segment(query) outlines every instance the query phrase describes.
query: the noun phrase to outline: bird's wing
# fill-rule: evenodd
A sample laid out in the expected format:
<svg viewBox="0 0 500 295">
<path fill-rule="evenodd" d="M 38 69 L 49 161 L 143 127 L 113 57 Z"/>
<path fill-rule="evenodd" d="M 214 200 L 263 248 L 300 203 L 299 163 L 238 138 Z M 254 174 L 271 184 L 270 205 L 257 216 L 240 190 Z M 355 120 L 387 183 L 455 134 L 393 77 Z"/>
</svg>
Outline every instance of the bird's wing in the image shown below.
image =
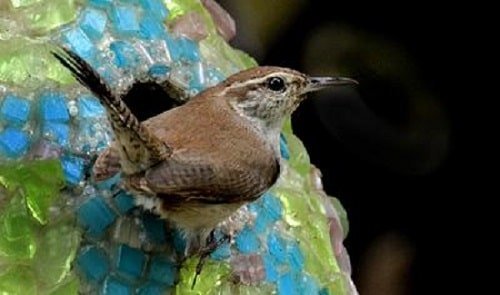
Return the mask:
<svg viewBox="0 0 500 295">
<path fill-rule="evenodd" d="M 125 172 L 131 173 L 143 170 L 151 166 L 168 157 L 171 153 L 171 148 L 158 138 L 149 130 L 143 126 L 121 99 L 113 90 L 87 62 L 74 53 L 64 48 L 60 48 L 52 53 L 72 74 L 80 83 L 96 95 L 106 109 L 117 140 L 120 144 L 120 150 L 122 153 L 122 161 L 126 161 L 127 167 L 122 167 L 130 170 Z"/>
<path fill-rule="evenodd" d="M 129 177 L 130 185 L 136 190 L 142 190 L 154 193 L 168 203 L 195 201 L 206 203 L 229 203 L 255 199 L 272 186 L 278 178 L 279 172 L 279 162 L 268 164 L 264 166 L 246 167 L 233 166 L 227 163 L 218 165 L 202 159 L 194 160 L 170 159 L 153 167 L 145 172 Z"/>
</svg>

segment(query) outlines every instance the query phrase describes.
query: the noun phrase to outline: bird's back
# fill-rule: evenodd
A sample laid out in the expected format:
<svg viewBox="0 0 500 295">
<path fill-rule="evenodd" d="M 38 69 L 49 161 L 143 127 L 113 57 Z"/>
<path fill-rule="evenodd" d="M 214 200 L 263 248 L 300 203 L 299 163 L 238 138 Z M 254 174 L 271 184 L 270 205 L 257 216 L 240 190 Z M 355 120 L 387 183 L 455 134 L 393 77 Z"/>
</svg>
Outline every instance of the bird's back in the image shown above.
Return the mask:
<svg viewBox="0 0 500 295">
<path fill-rule="evenodd" d="M 205 99 L 195 99 L 184 105 L 161 114 L 144 122 L 145 126 L 172 148 L 172 155 L 162 163 L 146 172 L 143 178 L 147 180 L 149 186 L 162 201 L 163 212 L 171 219 L 185 228 L 198 228 L 216 224 L 226 218 L 240 206 L 257 198 L 274 184 L 279 174 L 279 161 L 271 145 L 242 118 L 237 115 L 223 99 L 212 101 Z"/>
<path fill-rule="evenodd" d="M 146 127 L 173 149 L 172 158 L 179 158 L 196 160 L 200 157 L 222 167 L 246 169 L 269 169 L 269 163 L 277 161 L 273 147 L 262 135 L 253 128 L 247 120 L 236 113 L 225 99 L 206 97 L 195 99 L 182 106 L 156 116 L 144 122 Z"/>
</svg>

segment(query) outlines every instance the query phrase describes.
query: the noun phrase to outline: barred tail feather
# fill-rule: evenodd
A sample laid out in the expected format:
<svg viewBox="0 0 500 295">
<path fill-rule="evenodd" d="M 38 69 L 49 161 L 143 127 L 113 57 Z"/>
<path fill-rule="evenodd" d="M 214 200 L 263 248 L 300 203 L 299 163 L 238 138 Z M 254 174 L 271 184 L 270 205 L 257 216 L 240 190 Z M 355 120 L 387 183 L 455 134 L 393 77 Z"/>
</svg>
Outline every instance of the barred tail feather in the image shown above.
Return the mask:
<svg viewBox="0 0 500 295">
<path fill-rule="evenodd" d="M 128 157 L 132 165 L 147 166 L 154 164 L 168 156 L 171 152 L 170 148 L 142 125 L 118 95 L 114 94 L 113 92 L 96 71 L 82 58 L 73 52 L 60 46 L 58 50 L 52 51 L 52 55 L 64 66 L 69 70 L 79 83 L 88 89 L 95 95 L 106 108 L 113 128 L 118 141 L 121 145 Z"/>
</svg>

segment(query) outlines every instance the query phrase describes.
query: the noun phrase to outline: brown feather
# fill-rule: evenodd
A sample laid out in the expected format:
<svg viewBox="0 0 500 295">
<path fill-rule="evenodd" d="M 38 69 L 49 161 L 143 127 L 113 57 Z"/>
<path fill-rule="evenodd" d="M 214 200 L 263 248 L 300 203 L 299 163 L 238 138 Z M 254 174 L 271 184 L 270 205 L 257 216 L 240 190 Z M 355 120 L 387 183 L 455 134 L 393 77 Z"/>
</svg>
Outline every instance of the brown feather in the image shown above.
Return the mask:
<svg viewBox="0 0 500 295">
<path fill-rule="evenodd" d="M 102 181 L 107 179 L 113 176 L 120 171 L 121 167 L 120 162 L 120 157 L 118 152 L 113 144 L 101 153 L 94 164 L 92 172 L 93 172 L 93 177 L 95 181 Z"/>
<path fill-rule="evenodd" d="M 180 218 L 174 218 L 179 206 L 188 211 L 190 207 L 197 208 L 203 204 L 242 204 L 257 198 L 274 184 L 279 174 L 279 160 L 270 143 L 257 131 L 245 124 L 241 124 L 242 117 L 236 116 L 227 100 L 220 97 L 206 95 L 198 97 L 179 107 L 142 122 L 157 137 L 162 139 L 172 150 L 171 157 L 143 172 L 130 176 L 127 181 L 129 188 L 143 195 L 151 195 L 151 191 L 161 199 L 163 209 L 168 217 L 181 223 L 186 222 Z M 218 216 L 206 216 L 219 221 L 226 217 L 226 213 Z M 208 128 L 217 132 L 206 132 Z M 200 217 L 200 223 L 207 223 Z"/>
</svg>

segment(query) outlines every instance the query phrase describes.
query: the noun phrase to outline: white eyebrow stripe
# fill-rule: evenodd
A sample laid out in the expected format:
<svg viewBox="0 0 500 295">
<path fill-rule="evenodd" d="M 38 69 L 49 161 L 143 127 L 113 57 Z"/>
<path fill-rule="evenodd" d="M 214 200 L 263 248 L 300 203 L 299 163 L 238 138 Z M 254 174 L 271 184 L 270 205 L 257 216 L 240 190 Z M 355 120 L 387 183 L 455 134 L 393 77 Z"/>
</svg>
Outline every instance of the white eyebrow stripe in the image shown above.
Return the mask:
<svg viewBox="0 0 500 295">
<path fill-rule="evenodd" d="M 269 78 L 278 76 L 284 78 L 287 83 L 291 80 L 286 78 L 288 77 L 288 78 L 293 75 L 283 72 L 275 72 L 267 75 L 263 77 L 255 78 L 246 81 L 238 82 L 232 84 L 224 90 L 222 94 L 224 95 L 229 90 L 238 88 L 243 87 L 249 84 L 257 84 L 262 83 Z"/>
</svg>

